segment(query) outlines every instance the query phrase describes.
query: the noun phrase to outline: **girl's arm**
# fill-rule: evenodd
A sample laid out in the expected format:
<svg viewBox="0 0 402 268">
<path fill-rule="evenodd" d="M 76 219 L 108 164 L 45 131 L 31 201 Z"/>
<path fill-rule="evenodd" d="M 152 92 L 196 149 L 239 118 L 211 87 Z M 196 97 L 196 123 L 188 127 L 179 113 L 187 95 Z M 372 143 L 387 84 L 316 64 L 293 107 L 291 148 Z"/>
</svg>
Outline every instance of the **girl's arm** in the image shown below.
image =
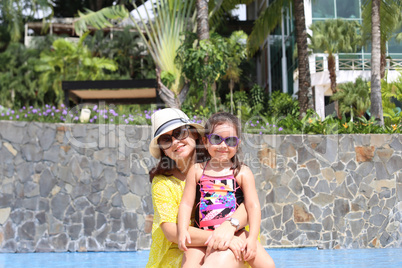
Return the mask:
<svg viewBox="0 0 402 268">
<path fill-rule="evenodd" d="M 259 232 L 261 221 L 261 210 L 255 185 L 255 182 L 253 174 L 249 168 L 245 166 L 243 166 L 240 173 L 241 185 L 242 190 L 244 194 L 244 201 L 248 216 L 249 222 L 249 234 L 247 239 L 247 243 L 243 247 L 243 249 L 247 247 L 247 253 L 244 260 L 248 260 L 249 254 L 251 254 L 255 256 L 257 239 L 258 239 Z"/>
<path fill-rule="evenodd" d="M 196 170 L 196 165 L 192 165 L 194 166 L 190 167 L 186 177 L 186 183 L 184 189 L 183 194 L 179 208 L 178 217 L 178 227 L 177 225 L 178 233 L 178 245 L 181 250 L 187 250 L 186 243 L 191 244 L 191 238 L 187 228 L 189 228 L 191 215 L 196 195 L 196 187 L 197 183 Z"/>
</svg>

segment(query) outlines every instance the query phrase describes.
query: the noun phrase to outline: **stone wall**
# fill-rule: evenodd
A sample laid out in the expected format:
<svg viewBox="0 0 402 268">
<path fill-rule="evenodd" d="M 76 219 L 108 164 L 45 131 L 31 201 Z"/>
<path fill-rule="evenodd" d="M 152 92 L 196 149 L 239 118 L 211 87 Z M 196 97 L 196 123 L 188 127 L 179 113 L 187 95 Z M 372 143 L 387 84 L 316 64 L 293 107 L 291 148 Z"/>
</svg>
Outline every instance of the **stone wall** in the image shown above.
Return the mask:
<svg viewBox="0 0 402 268">
<path fill-rule="evenodd" d="M 0 121 L 0 252 L 129 251 L 149 248 L 151 242 L 152 204 L 148 171 L 156 162 L 148 152 L 150 130 L 149 126 L 75 125 Z M 244 135 L 242 145 L 244 160 L 254 172 L 262 211 L 261 239 L 263 244 L 269 247 L 284 246 L 315 246 L 327 248 L 402 247 L 402 135 L 341 135 L 337 136 L 303 135 Z"/>
</svg>

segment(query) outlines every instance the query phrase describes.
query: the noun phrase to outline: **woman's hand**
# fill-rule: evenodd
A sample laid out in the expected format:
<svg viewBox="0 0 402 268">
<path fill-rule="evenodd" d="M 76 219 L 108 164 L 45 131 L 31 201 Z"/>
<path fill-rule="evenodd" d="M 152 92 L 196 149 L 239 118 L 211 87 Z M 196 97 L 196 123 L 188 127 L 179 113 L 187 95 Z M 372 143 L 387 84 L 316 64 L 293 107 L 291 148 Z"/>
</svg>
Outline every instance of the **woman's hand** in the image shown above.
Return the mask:
<svg viewBox="0 0 402 268">
<path fill-rule="evenodd" d="M 229 247 L 230 243 L 233 238 L 236 231 L 236 228 L 229 223 L 231 222 L 225 221 L 219 227 L 214 230 L 212 234 L 208 239 L 205 244 L 206 245 L 207 245 L 206 255 L 207 257 L 210 253 L 212 249 L 217 250 L 227 250 Z"/>
<path fill-rule="evenodd" d="M 257 240 L 249 237 L 250 238 L 247 238 L 242 247 L 241 250 L 243 252 L 243 256 L 245 261 L 248 261 L 255 258 L 257 249 Z"/>
<path fill-rule="evenodd" d="M 186 245 L 186 241 L 189 244 L 191 244 L 191 240 L 189 232 L 186 229 L 185 231 L 179 232 L 178 237 L 178 245 L 179 249 L 183 251 L 187 251 L 188 249 Z"/>
<path fill-rule="evenodd" d="M 237 236 L 234 236 L 231 241 L 229 245 L 229 249 L 232 251 L 235 256 L 235 257 L 238 261 L 242 261 L 243 257 L 242 247 L 244 243 L 244 240 Z"/>
</svg>

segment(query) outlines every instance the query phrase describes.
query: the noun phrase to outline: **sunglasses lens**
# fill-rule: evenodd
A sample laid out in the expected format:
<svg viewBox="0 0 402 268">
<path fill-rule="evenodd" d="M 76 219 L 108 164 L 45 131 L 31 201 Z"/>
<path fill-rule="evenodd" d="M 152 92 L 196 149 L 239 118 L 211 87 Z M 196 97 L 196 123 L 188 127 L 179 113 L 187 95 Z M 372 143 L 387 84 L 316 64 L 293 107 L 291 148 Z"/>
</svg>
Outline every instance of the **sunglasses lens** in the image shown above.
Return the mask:
<svg viewBox="0 0 402 268">
<path fill-rule="evenodd" d="M 172 134 L 173 137 L 179 140 L 181 140 L 187 138 L 189 134 L 187 127 L 181 127 L 179 128 L 174 130 Z"/>
<path fill-rule="evenodd" d="M 163 135 L 159 137 L 158 142 L 159 145 L 161 149 L 167 149 L 171 146 L 172 142 L 172 139 L 170 135 Z"/>
<path fill-rule="evenodd" d="M 214 134 L 212 134 L 209 136 L 209 140 L 211 144 L 216 145 L 220 144 L 222 142 L 222 138 L 218 135 Z"/>
<path fill-rule="evenodd" d="M 235 147 L 237 145 L 238 139 L 237 137 L 228 137 L 227 139 L 226 137 L 225 143 L 230 147 Z"/>
</svg>

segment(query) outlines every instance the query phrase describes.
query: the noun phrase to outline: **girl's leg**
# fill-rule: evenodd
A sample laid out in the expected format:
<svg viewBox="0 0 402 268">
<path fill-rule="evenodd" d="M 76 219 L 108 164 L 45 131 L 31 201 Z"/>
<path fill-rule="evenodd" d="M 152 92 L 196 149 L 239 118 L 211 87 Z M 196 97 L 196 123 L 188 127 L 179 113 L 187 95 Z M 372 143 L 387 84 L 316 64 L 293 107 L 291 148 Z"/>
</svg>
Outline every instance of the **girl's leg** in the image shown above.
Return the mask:
<svg viewBox="0 0 402 268">
<path fill-rule="evenodd" d="M 253 268 L 275 268 L 275 265 L 273 260 L 269 254 L 268 254 L 259 241 L 257 241 L 257 248 L 256 257 L 253 259 L 248 261 L 248 264 Z M 235 235 L 237 235 L 241 238 L 245 240 L 248 236 L 248 232 L 244 231 L 239 233 Z"/>
<path fill-rule="evenodd" d="M 188 248 L 188 250 L 183 253 L 182 267 L 186 268 L 201 267 L 202 263 L 203 265 L 205 255 L 206 247 L 202 248 L 190 247 L 192 248 Z"/>
<path fill-rule="evenodd" d="M 248 262 L 252 268 L 275 268 L 275 265 L 273 260 L 271 257 L 263 247 L 259 241 L 257 244 L 257 248 L 256 257 L 253 259 L 248 261 Z"/>
<path fill-rule="evenodd" d="M 245 266 L 244 262 L 239 262 L 235 257 L 233 253 L 230 249 L 225 250 L 227 251 L 217 251 L 213 250 L 210 255 L 209 255 L 205 258 L 204 263 L 201 268 L 212 268 L 223 267 L 240 268 L 244 268 Z"/>
</svg>

